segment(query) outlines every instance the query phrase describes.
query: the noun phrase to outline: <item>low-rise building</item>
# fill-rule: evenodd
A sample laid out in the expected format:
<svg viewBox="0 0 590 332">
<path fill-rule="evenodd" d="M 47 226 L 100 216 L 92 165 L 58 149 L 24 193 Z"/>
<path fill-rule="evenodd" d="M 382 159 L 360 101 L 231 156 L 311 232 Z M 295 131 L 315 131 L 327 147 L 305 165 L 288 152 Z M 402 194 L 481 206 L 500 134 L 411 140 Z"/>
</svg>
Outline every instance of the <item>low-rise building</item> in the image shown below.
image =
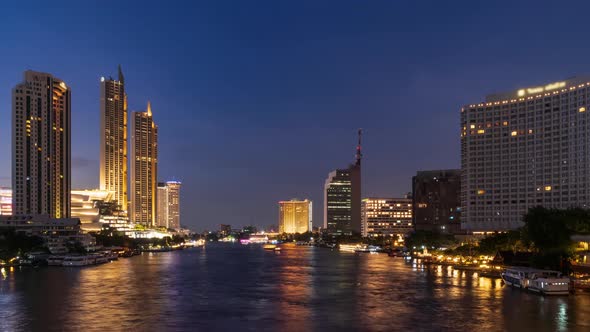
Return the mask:
<svg viewBox="0 0 590 332">
<path fill-rule="evenodd" d="M 386 236 L 404 235 L 413 231 L 412 218 L 412 199 L 408 198 L 379 198 L 373 197 L 371 198 L 363 198 L 361 206 L 362 226 L 361 230 L 364 237 L 372 237 L 381 235 Z"/>
</svg>

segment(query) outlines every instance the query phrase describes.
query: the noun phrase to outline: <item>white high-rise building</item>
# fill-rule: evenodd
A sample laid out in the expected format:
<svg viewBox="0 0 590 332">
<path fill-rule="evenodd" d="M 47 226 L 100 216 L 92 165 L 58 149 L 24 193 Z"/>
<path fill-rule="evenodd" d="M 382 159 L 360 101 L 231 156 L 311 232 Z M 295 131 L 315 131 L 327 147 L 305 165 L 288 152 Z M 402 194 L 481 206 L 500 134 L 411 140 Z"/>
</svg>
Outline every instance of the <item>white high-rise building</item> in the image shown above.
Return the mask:
<svg viewBox="0 0 590 332">
<path fill-rule="evenodd" d="M 181 228 L 180 223 L 180 190 L 182 183 L 178 181 L 168 181 L 164 183 L 159 183 L 157 189 L 157 226 L 175 229 L 179 230 Z"/>
<path fill-rule="evenodd" d="M 463 229 L 476 232 L 514 229 L 522 225 L 522 217 L 530 207 L 543 206 L 549 208 L 590 207 L 590 118 L 590 77 L 579 77 L 545 85 L 519 89 L 507 93 L 488 96 L 485 102 L 467 105 L 461 109 L 461 220 Z"/>
<path fill-rule="evenodd" d="M 65 82 L 47 73 L 35 72 L 30 70 L 25 72 L 23 82 L 15 86 L 12 92 L 12 187 L 14 191 L 13 214 L 18 215 L 48 215 L 52 218 L 68 218 L 70 214 L 71 156 L 71 90 Z"/>
</svg>

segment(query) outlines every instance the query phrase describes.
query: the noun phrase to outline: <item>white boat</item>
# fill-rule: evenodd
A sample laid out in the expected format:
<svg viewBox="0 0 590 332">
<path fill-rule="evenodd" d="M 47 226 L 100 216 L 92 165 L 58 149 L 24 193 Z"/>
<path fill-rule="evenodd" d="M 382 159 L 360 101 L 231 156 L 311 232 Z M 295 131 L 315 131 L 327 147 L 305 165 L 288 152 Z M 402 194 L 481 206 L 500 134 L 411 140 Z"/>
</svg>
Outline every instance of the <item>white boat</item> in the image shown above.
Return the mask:
<svg viewBox="0 0 590 332">
<path fill-rule="evenodd" d="M 501 275 L 503 280 L 507 285 L 539 293 L 545 295 L 565 295 L 569 294 L 570 279 L 563 276 L 560 272 L 556 271 L 545 270 L 523 267 L 509 267 Z"/>
<path fill-rule="evenodd" d="M 94 265 L 96 262 L 96 258 L 92 256 L 82 255 L 75 255 L 70 256 L 66 256 L 63 261 L 63 266 L 83 266 Z"/>
</svg>

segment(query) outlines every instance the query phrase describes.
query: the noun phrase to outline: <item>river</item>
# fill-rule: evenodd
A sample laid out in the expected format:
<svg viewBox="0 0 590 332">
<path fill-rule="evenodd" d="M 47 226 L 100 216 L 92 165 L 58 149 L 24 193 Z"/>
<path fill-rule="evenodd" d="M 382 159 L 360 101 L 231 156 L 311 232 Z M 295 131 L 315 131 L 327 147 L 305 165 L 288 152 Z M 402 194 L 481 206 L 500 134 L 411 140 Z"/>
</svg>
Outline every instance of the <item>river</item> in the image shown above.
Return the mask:
<svg viewBox="0 0 590 332">
<path fill-rule="evenodd" d="M 455 271 L 448 267 L 421 267 L 404 260 L 383 255 L 342 253 L 328 249 L 288 245 L 279 253 L 264 251 L 260 246 L 232 244 L 209 244 L 203 248 L 161 253 L 148 253 L 99 266 L 80 268 L 6 268 L 0 276 L 0 331 L 227 331 L 448 331 L 590 331 L 590 294 L 578 294 L 567 297 L 544 297 L 503 287 L 499 280 L 480 277 L 469 272 Z"/>
</svg>

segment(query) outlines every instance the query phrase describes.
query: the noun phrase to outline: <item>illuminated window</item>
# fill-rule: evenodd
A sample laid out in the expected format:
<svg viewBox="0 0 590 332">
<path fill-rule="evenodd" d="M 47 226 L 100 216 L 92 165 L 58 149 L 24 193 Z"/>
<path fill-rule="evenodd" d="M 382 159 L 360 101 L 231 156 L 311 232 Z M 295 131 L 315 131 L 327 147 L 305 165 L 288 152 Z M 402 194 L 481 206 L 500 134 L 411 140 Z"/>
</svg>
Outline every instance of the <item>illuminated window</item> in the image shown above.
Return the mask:
<svg viewBox="0 0 590 332">
<path fill-rule="evenodd" d="M 471 124 L 473 125 L 470 125 L 471 130 L 472 129 L 475 129 L 475 125 Z"/>
<path fill-rule="evenodd" d="M 552 186 L 545 186 L 544 190 L 545 188 L 545 191 L 551 191 L 552 190 Z"/>
<path fill-rule="evenodd" d="M 485 130 L 481 129 L 476 132 L 479 134 L 484 134 L 485 132 Z"/>
<path fill-rule="evenodd" d="M 511 134 L 511 136 L 517 136 L 518 132 L 516 131 L 512 131 Z"/>
<path fill-rule="evenodd" d="M 581 113 L 586 111 L 585 107 L 580 107 L 579 110 L 580 114 Z"/>
<path fill-rule="evenodd" d="M 485 194 L 485 190 L 481 189 L 479 189 L 478 191 L 477 189 L 477 194 L 480 195 L 481 195 Z"/>
</svg>

